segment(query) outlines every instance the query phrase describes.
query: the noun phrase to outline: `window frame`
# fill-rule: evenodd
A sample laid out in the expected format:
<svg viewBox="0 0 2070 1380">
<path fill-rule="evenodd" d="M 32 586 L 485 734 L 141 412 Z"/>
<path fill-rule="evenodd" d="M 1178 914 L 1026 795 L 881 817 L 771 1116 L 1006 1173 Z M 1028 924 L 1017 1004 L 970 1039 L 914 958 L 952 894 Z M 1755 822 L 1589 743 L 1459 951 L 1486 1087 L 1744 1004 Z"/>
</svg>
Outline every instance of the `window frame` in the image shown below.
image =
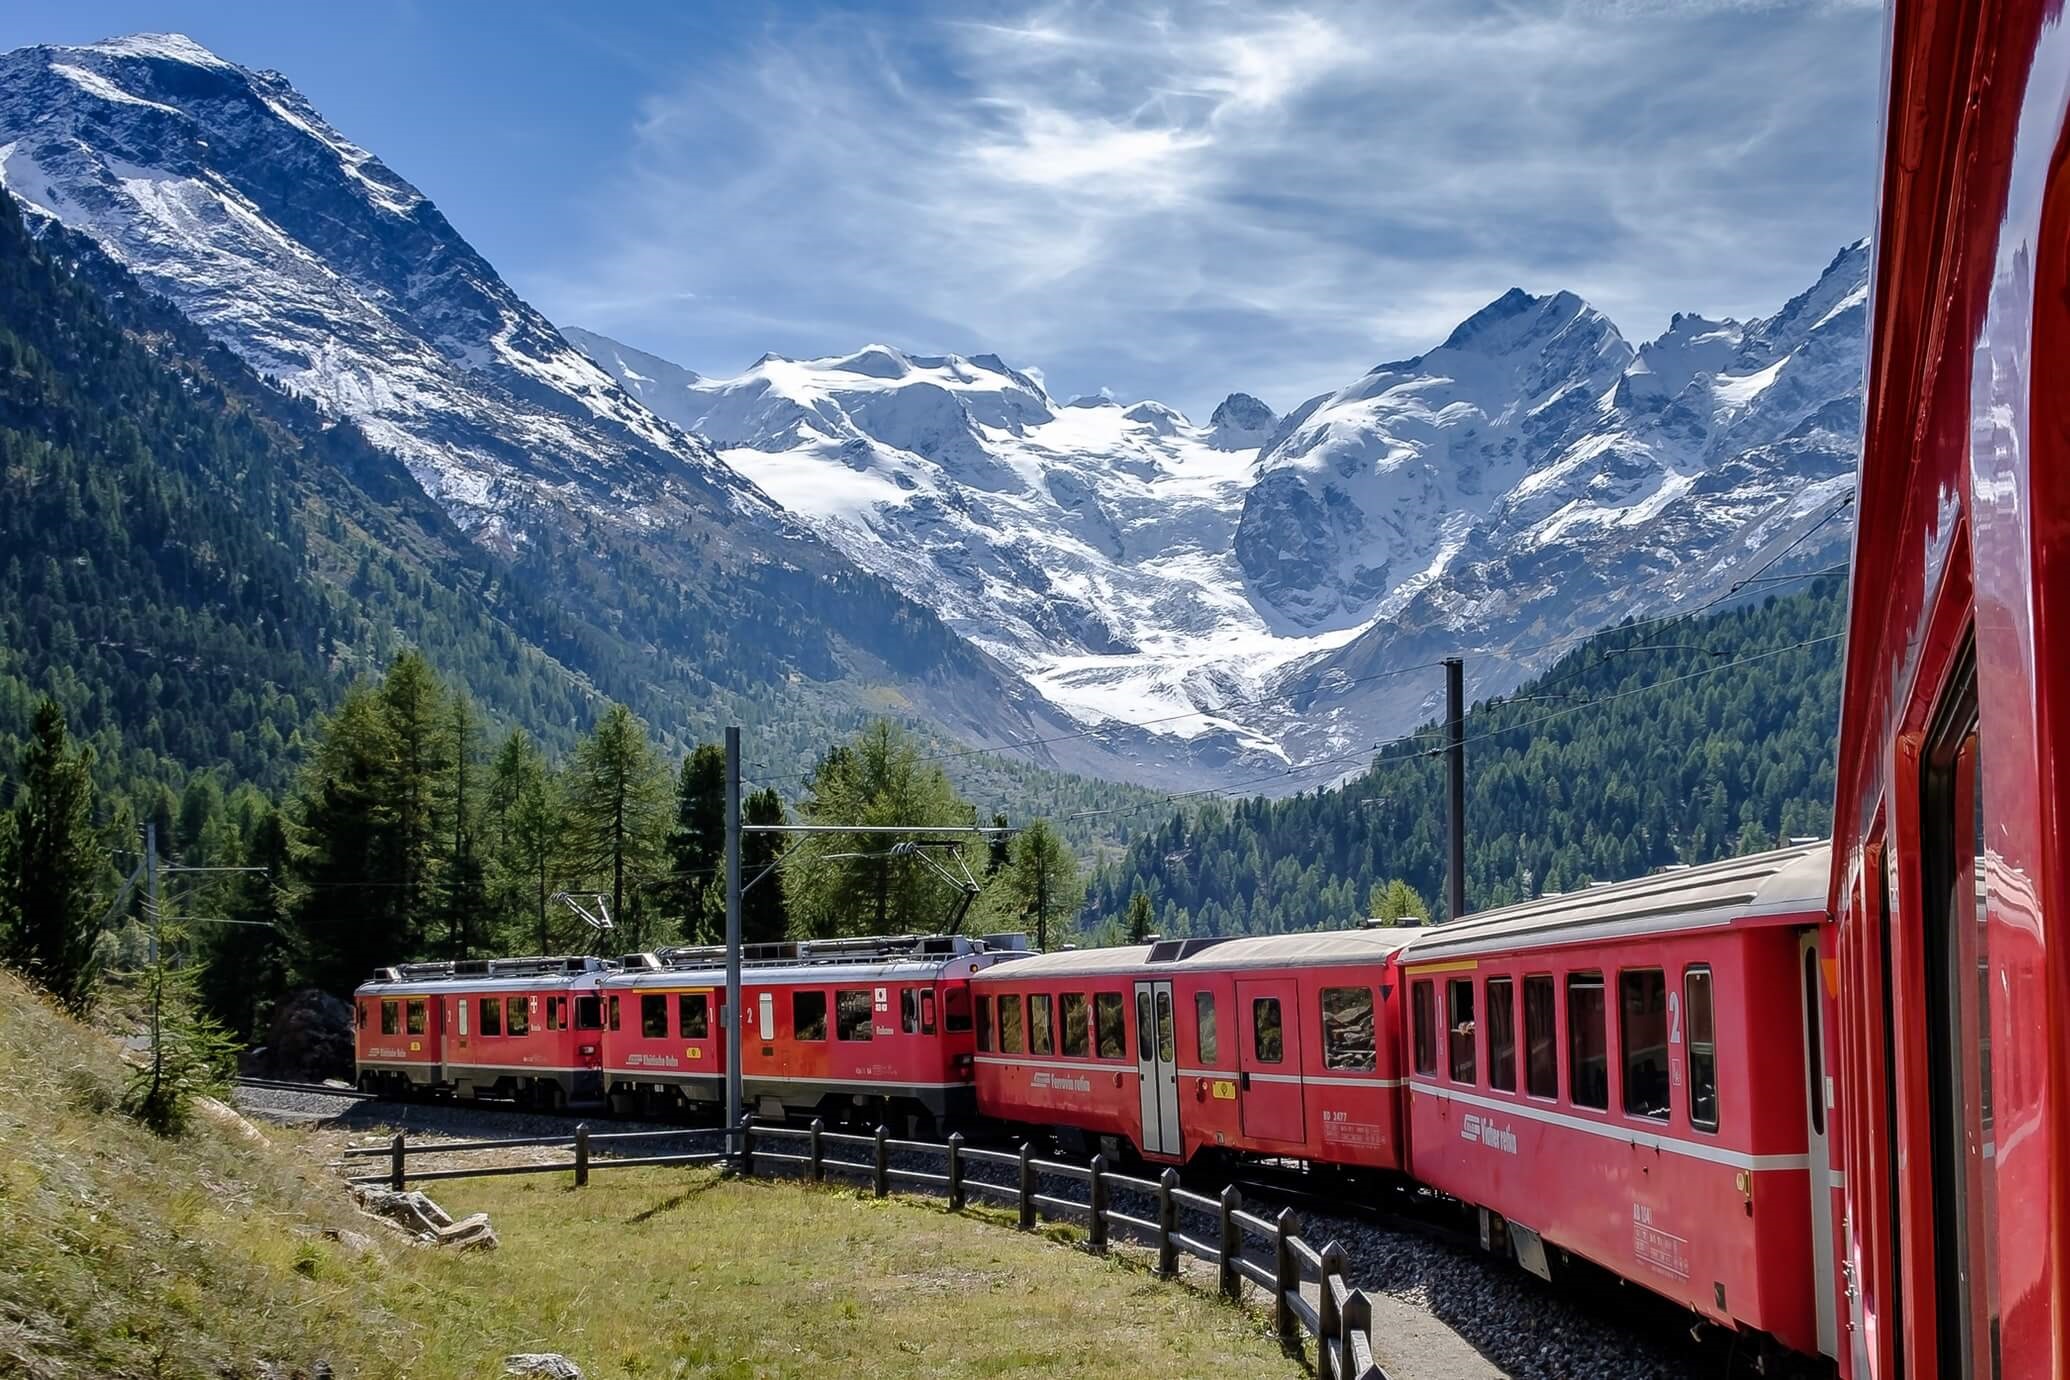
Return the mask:
<svg viewBox="0 0 2070 1380">
<path fill-rule="evenodd" d="M 483 1038 L 500 1038 L 503 1034 L 503 999 L 499 996 L 486 996 L 478 998 L 477 1015 L 477 1036 Z"/>
<path fill-rule="evenodd" d="M 1253 1057 L 1259 1064 L 1285 1064 L 1285 1027 L 1283 1003 L 1278 996 L 1259 996 L 1252 999 L 1252 1020 L 1250 1024 Z M 1272 1014 L 1271 1034 L 1274 1042 L 1270 1054 L 1266 1053 L 1264 1014 L 1268 1006 Z"/>
<path fill-rule="evenodd" d="M 604 1002 L 602 993 L 577 994 L 573 1007 L 573 1028 L 577 1030 L 602 1030 L 604 1021 Z M 590 1019 L 585 1021 L 585 1012 L 590 1014 Z"/>
<path fill-rule="evenodd" d="M 404 1014 L 405 1034 L 417 1036 L 423 1036 L 429 1034 L 429 998 L 414 998 L 406 1000 Z"/>
<path fill-rule="evenodd" d="M 667 992 L 641 992 L 640 997 L 640 1035 L 642 1039 L 665 1039 L 669 1037 L 669 1005 Z"/>
<path fill-rule="evenodd" d="M 1206 1067 L 1219 1062 L 1219 1026 L 1216 993 L 1204 988 L 1196 991 L 1194 997 L 1196 1051 L 1199 1062 Z"/>
<path fill-rule="evenodd" d="M 402 1035 L 402 1004 L 400 998 L 395 999 L 383 999 L 380 1004 L 380 1034 L 385 1035 Z"/>
<path fill-rule="evenodd" d="M 1055 1052 L 1054 1003 L 1052 995 L 1048 993 L 1029 994 L 1027 1010 L 1029 1054 L 1053 1057 Z"/>
<path fill-rule="evenodd" d="M 710 1039 L 710 994 L 703 992 L 679 992 L 677 1004 L 677 1031 L 680 1039 Z"/>
<path fill-rule="evenodd" d="M 834 1034 L 837 1042 L 864 1043 L 874 1039 L 874 994 L 871 988 L 856 989 L 834 989 L 833 1000 Z M 854 1018 L 859 1008 L 860 1024 L 854 1024 Z"/>
<path fill-rule="evenodd" d="M 823 1043 L 830 1038 L 831 1002 L 827 990 L 799 986 L 791 990 L 790 1012 L 792 1039 L 798 1042 Z M 806 1016 L 801 1013 L 801 1004 L 807 1004 L 817 1002 L 816 1012 Z"/>
<path fill-rule="evenodd" d="M 1095 1057 L 1101 1059 L 1128 1060 L 1126 1002 L 1121 992 L 1101 991 L 1094 994 L 1094 1043 Z M 1113 1045 L 1116 1053 L 1107 1053 L 1109 1033 L 1114 1036 Z"/>
<path fill-rule="evenodd" d="M 1435 1077 L 1437 1072 L 1435 1029 L 1435 981 L 1430 978 L 1418 978 L 1411 982 L 1412 1070 L 1417 1076 Z"/>
<path fill-rule="evenodd" d="M 1561 1096 L 1563 1033 L 1561 1029 L 1560 990 L 1556 976 L 1552 972 L 1524 973 L 1522 989 L 1525 1096 L 1556 1103 Z M 1544 1047 L 1547 1057 L 1543 1070 L 1545 1077 L 1542 1089 L 1539 1077 L 1541 1069 L 1536 1059 L 1537 1042 L 1533 1029 L 1534 993 L 1543 995 L 1542 1012 L 1545 1019 Z"/>
<path fill-rule="evenodd" d="M 1485 978 L 1481 995 L 1483 1015 L 1487 1028 L 1487 1082 L 1491 1090 L 1513 1094 L 1517 1092 L 1517 1043 L 1516 980 L 1512 974 L 1493 974 Z"/>
<path fill-rule="evenodd" d="M 1060 993 L 1058 1000 L 1058 1018 L 1060 1030 L 1060 1048 L 1065 1058 L 1090 1058 L 1092 1053 L 1091 1002 L 1087 994 L 1081 991 Z"/>
<path fill-rule="evenodd" d="M 998 998 L 998 1036 L 999 1052 L 1004 1055 L 1024 1055 L 1026 1051 L 1025 1002 L 1022 993 L 1003 993 Z"/>
<path fill-rule="evenodd" d="M 1609 1083 L 1610 1055 L 1607 990 L 1602 969 L 1588 969 L 1566 972 L 1563 988 L 1567 998 L 1567 1095 L 1569 1104 L 1580 1109 L 1608 1112 L 1612 1101 Z M 1596 994 L 1594 1020 L 1598 1051 L 1595 1057 L 1602 1067 L 1601 1101 L 1584 1101 L 1580 1093 L 1579 1078 L 1590 1061 L 1584 1058 L 1576 1043 L 1587 1031 L 1587 1025 L 1576 1020 L 1575 996 L 1592 991 Z"/>
<path fill-rule="evenodd" d="M 1450 978 L 1446 984 L 1446 1070 L 1449 1081 L 1460 1086 L 1479 1086 L 1480 1080 L 1476 981 L 1471 975 Z M 1462 1023 L 1458 1000 L 1463 993 L 1466 1007 Z M 1461 1073 L 1462 1063 L 1466 1073 Z"/>
<path fill-rule="evenodd" d="M 1323 1066 L 1329 1072 L 1376 1072 L 1378 1051 L 1378 1008 L 1373 987 L 1360 984 L 1320 988 L 1318 1005 Z M 1332 1027 L 1332 1000 L 1348 996 L 1362 1000 L 1364 1009 L 1362 1024 L 1366 1042 L 1363 1046 L 1341 1043 L 1336 1037 L 1340 1028 L 1356 1032 L 1362 1025 L 1355 1012 L 1349 1026 Z"/>
<path fill-rule="evenodd" d="M 979 994 L 974 1005 L 976 1047 L 979 1053 L 993 1053 L 995 1048 L 994 1027 L 994 997 L 990 994 Z"/>
<path fill-rule="evenodd" d="M 525 995 L 507 997 L 504 1027 L 505 1035 L 512 1037 L 522 1037 L 530 1035 L 530 997 Z"/>
<path fill-rule="evenodd" d="M 1722 1121 L 1717 1073 L 1716 1034 L 1716 986 L 1711 965 L 1707 962 L 1685 965 L 1682 972 L 1683 985 L 1681 1022 L 1685 1056 L 1687 1098 L 1687 1120 L 1692 1129 L 1712 1134 L 1719 1133 Z M 1703 1007 L 1708 1034 L 1703 1057 L 1708 1058 L 1711 1114 L 1708 1122 L 1699 1116 L 1697 1065 L 1699 1045 L 1692 986 L 1700 978 L 1705 991 Z"/>
<path fill-rule="evenodd" d="M 1672 1122 L 1674 1113 L 1671 1066 L 1669 992 L 1666 969 L 1661 964 L 1618 969 L 1619 996 L 1618 1049 L 1621 1088 L 1619 1104 L 1626 1116 L 1634 1119 L 1658 1122 Z M 1634 1107 L 1635 1091 L 1642 1082 L 1635 1074 L 1633 1038 L 1639 1025 L 1628 1006 L 1628 985 L 1635 979 L 1642 982 L 1650 978 L 1657 983 L 1660 1001 L 1659 1016 L 1661 1030 L 1659 1084 L 1663 1100 L 1658 1110 L 1650 1111 Z"/>
</svg>

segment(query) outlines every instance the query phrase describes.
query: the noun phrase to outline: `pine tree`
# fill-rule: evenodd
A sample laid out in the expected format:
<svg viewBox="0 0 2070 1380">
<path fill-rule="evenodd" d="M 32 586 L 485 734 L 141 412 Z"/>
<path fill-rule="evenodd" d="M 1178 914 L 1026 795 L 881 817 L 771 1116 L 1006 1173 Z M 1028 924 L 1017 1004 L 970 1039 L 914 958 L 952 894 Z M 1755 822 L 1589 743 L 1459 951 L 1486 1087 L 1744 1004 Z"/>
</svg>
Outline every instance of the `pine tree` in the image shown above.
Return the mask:
<svg viewBox="0 0 2070 1380">
<path fill-rule="evenodd" d="M 178 967 L 172 956 L 182 937 L 176 926 L 162 926 L 157 956 L 144 970 L 143 996 L 156 1014 L 150 1057 L 133 1075 L 121 1099 L 121 1110 L 163 1137 L 182 1135 L 190 1122 L 194 1099 L 224 1092 L 235 1072 L 237 1044 L 217 1022 L 202 1012 L 195 996 L 196 969 Z"/>
<path fill-rule="evenodd" d="M 473 791 L 479 732 L 478 719 L 465 690 L 453 694 L 449 708 L 449 758 L 452 766 L 451 817 L 451 849 L 444 866 L 440 898 L 442 924 L 449 954 L 455 958 L 470 957 L 484 944 L 484 923 L 488 910 L 487 877 L 476 839 L 480 806 Z"/>
<path fill-rule="evenodd" d="M 393 812 L 381 876 L 398 890 L 397 904 L 407 923 L 413 952 L 425 949 L 445 850 L 450 802 L 451 736 L 448 731 L 444 687 L 422 654 L 414 650 L 401 653 L 391 665 L 379 691 L 392 742 L 387 788 Z"/>
<path fill-rule="evenodd" d="M 286 986 L 289 876 L 290 864 L 287 831 L 278 811 L 269 810 L 254 827 L 249 845 L 241 852 L 241 865 L 265 870 L 237 874 L 224 917 L 229 922 L 210 932 L 203 951 L 196 993 L 204 1008 L 233 1036 L 248 1044 L 259 1038 L 265 1029 L 269 1007 Z"/>
<path fill-rule="evenodd" d="M 666 893 L 677 916 L 683 938 L 691 942 L 709 942 L 713 937 L 708 922 L 708 893 L 720 881 L 723 862 L 725 819 L 725 756 L 722 746 L 707 743 L 698 745 L 682 765 L 676 789 L 674 821 L 668 837 L 667 856 L 672 875 Z"/>
<path fill-rule="evenodd" d="M 505 737 L 493 761 L 488 794 L 495 828 L 492 843 L 493 887 L 498 906 L 514 933 L 510 943 L 529 944 L 540 954 L 553 951 L 548 905 L 554 876 L 563 854 L 565 821 L 560 789 L 535 741 L 520 727 Z"/>
<path fill-rule="evenodd" d="M 781 942 L 788 934 L 789 922 L 780 873 L 764 873 L 784 855 L 785 836 L 744 832 L 741 837 L 742 885 L 762 879 L 742 896 L 741 906 L 743 943 Z M 774 787 L 765 787 L 749 795 L 743 805 L 744 823 L 754 825 L 780 825 L 787 821 L 784 806 Z"/>
<path fill-rule="evenodd" d="M 388 868 L 394 852 L 395 803 L 390 795 L 393 734 L 380 700 L 371 688 L 355 687 L 323 725 L 297 793 L 293 825 L 297 872 L 303 888 L 293 916 L 298 969 L 303 980 L 336 994 L 349 992 L 376 967 L 414 958 L 413 931 L 403 891 Z"/>
<path fill-rule="evenodd" d="M 1036 820 L 1020 830 L 1013 840 L 1010 861 L 1003 875 L 1013 912 L 1024 922 L 1033 921 L 1037 948 L 1047 949 L 1050 921 L 1076 914 L 1082 899 L 1076 861 L 1048 821 Z"/>
<path fill-rule="evenodd" d="M 623 704 L 613 704 L 578 748 L 570 771 L 567 804 L 570 840 L 576 865 L 609 889 L 612 920 L 625 943 L 637 949 L 649 938 L 648 908 L 639 892 L 644 873 L 652 871 L 664 841 L 669 796 L 666 772 L 641 723 Z"/>
<path fill-rule="evenodd" d="M 20 783 L 0 867 L 0 916 L 6 919 L 5 950 L 8 963 L 76 1013 L 87 1011 L 93 1003 L 99 974 L 96 946 L 100 902 L 97 883 L 103 871 L 93 835 L 92 749 L 68 746 L 65 715 L 54 700 L 44 699 L 36 710 L 33 732 L 20 760 Z"/>
<path fill-rule="evenodd" d="M 1127 942 L 1132 945 L 1146 944 L 1153 932 L 1154 920 L 1152 905 L 1147 893 L 1139 889 L 1132 894 L 1127 908 L 1126 923 Z"/>
</svg>

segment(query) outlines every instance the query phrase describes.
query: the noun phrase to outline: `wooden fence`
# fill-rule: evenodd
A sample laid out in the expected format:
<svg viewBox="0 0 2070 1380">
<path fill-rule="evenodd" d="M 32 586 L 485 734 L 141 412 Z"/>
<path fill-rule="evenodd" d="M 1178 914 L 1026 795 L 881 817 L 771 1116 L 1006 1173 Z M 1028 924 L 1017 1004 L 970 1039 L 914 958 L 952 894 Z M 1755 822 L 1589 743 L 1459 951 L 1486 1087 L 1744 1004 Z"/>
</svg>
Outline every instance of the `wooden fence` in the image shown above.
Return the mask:
<svg viewBox="0 0 2070 1380">
<path fill-rule="evenodd" d="M 943 1143 L 896 1139 L 880 1126 L 873 1135 L 831 1132 L 817 1119 L 808 1128 L 759 1124 L 750 1116 L 740 1127 L 741 1151 L 592 1157 L 593 1147 L 685 1137 L 679 1130 L 592 1134 L 584 1123 L 569 1136 L 542 1136 L 440 1143 L 410 1143 L 398 1132 L 387 1145 L 346 1149 L 346 1157 L 388 1159 L 387 1173 L 352 1177 L 349 1182 L 404 1191 L 409 1184 L 474 1177 L 572 1171 L 576 1187 L 585 1186 L 593 1170 L 639 1166 L 726 1164 L 747 1177 L 781 1164 L 820 1184 L 832 1175 L 867 1179 L 878 1198 L 896 1187 L 945 1195 L 951 1211 L 962 1211 L 973 1197 L 1016 1211 L 1021 1230 L 1033 1230 L 1040 1217 L 1084 1222 L 1092 1251 L 1104 1254 L 1117 1227 L 1155 1249 L 1159 1276 L 1176 1277 L 1181 1253 L 1215 1266 L 1219 1292 L 1240 1304 L 1246 1279 L 1272 1299 L 1276 1331 L 1290 1349 L 1315 1341 L 1317 1374 L 1327 1380 L 1386 1380 L 1372 1356 L 1370 1297 L 1347 1284 L 1345 1251 L 1333 1241 L 1318 1250 L 1303 1239 L 1291 1208 L 1268 1219 L 1244 1210 L 1241 1192 L 1231 1185 L 1215 1197 L 1181 1188 L 1172 1168 L 1153 1181 L 1114 1173 L 1098 1155 L 1085 1167 L 1038 1159 L 1026 1143 L 1016 1152 L 971 1147 L 956 1133 Z M 572 1160 L 412 1171 L 411 1155 L 449 1155 L 557 1146 L 572 1146 Z M 1038 1192 L 1039 1175 L 1064 1179 L 1085 1186 L 1085 1200 Z M 1213 1220 L 1211 1240 L 1179 1230 L 1181 1210 Z M 892 1153 L 938 1157 L 941 1172 L 892 1165 Z M 1115 1194 L 1135 1195 L 1151 1204 L 1151 1219 L 1112 1207 Z M 1010 1184 L 970 1175 L 973 1164 L 1011 1171 Z M 828 1150 L 868 1151 L 868 1159 L 852 1159 Z"/>
</svg>

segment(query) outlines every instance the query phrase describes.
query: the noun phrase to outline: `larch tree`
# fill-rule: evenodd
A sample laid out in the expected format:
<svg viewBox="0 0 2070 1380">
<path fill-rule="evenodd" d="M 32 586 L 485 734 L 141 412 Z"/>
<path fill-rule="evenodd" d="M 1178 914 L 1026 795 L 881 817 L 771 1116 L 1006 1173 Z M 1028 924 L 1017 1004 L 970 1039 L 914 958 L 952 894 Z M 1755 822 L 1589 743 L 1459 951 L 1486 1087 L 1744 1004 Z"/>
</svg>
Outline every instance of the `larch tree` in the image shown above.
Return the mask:
<svg viewBox="0 0 2070 1380">
<path fill-rule="evenodd" d="M 567 807 L 570 839 L 576 864 L 610 891 L 612 922 L 627 943 L 637 947 L 649 938 L 648 907 L 638 891 L 659 858 L 665 835 L 669 798 L 667 773 L 642 724 L 626 705 L 614 703 L 576 750 L 568 778 Z"/>
<path fill-rule="evenodd" d="M 91 748 L 70 746 L 64 712 L 48 697 L 37 706 L 31 735 L 20 759 L 20 783 L 0 859 L 0 918 L 4 918 L 7 962 L 76 1013 L 87 1011 L 93 1004 L 99 973 L 96 950 L 100 879 L 104 870 L 92 827 L 94 796 Z"/>
<path fill-rule="evenodd" d="M 725 764 L 724 749 L 716 744 L 699 744 L 682 764 L 676 787 L 674 819 L 667 839 L 667 857 L 671 874 L 666 891 L 685 940 L 696 942 L 712 940 L 708 918 L 712 909 L 707 898 L 722 878 L 724 842 Z M 723 917 L 723 886 L 718 912 Z"/>
</svg>

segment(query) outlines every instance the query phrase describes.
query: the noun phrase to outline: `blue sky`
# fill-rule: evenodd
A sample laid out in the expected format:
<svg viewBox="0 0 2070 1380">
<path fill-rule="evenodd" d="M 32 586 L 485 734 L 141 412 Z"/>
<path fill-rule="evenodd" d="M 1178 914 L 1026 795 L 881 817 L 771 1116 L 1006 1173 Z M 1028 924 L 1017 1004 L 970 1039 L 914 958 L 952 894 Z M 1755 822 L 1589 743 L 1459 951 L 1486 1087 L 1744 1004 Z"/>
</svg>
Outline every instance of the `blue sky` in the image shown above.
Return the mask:
<svg viewBox="0 0 2070 1380">
<path fill-rule="evenodd" d="M 1580 292 L 1638 339 L 1658 332 L 1675 309 L 1744 316 L 1771 312 L 1871 224 L 1883 21 L 1873 0 L 1545 0 L 1405 0 L 1349 5 L 597 5 L 404 3 L 242 4 L 211 0 L 14 0 L 0 12 L 0 47 L 177 29 L 247 66 L 279 68 L 341 129 L 423 190 L 518 289 L 557 321 L 596 329 L 709 374 L 735 373 L 765 351 L 818 356 L 880 341 L 919 351 L 995 352 L 1042 373 L 1054 393 L 1158 397 L 1202 417 L 1225 392 L 1250 390 L 1281 411 L 1384 360 L 1419 352 L 1508 286 Z"/>
</svg>

